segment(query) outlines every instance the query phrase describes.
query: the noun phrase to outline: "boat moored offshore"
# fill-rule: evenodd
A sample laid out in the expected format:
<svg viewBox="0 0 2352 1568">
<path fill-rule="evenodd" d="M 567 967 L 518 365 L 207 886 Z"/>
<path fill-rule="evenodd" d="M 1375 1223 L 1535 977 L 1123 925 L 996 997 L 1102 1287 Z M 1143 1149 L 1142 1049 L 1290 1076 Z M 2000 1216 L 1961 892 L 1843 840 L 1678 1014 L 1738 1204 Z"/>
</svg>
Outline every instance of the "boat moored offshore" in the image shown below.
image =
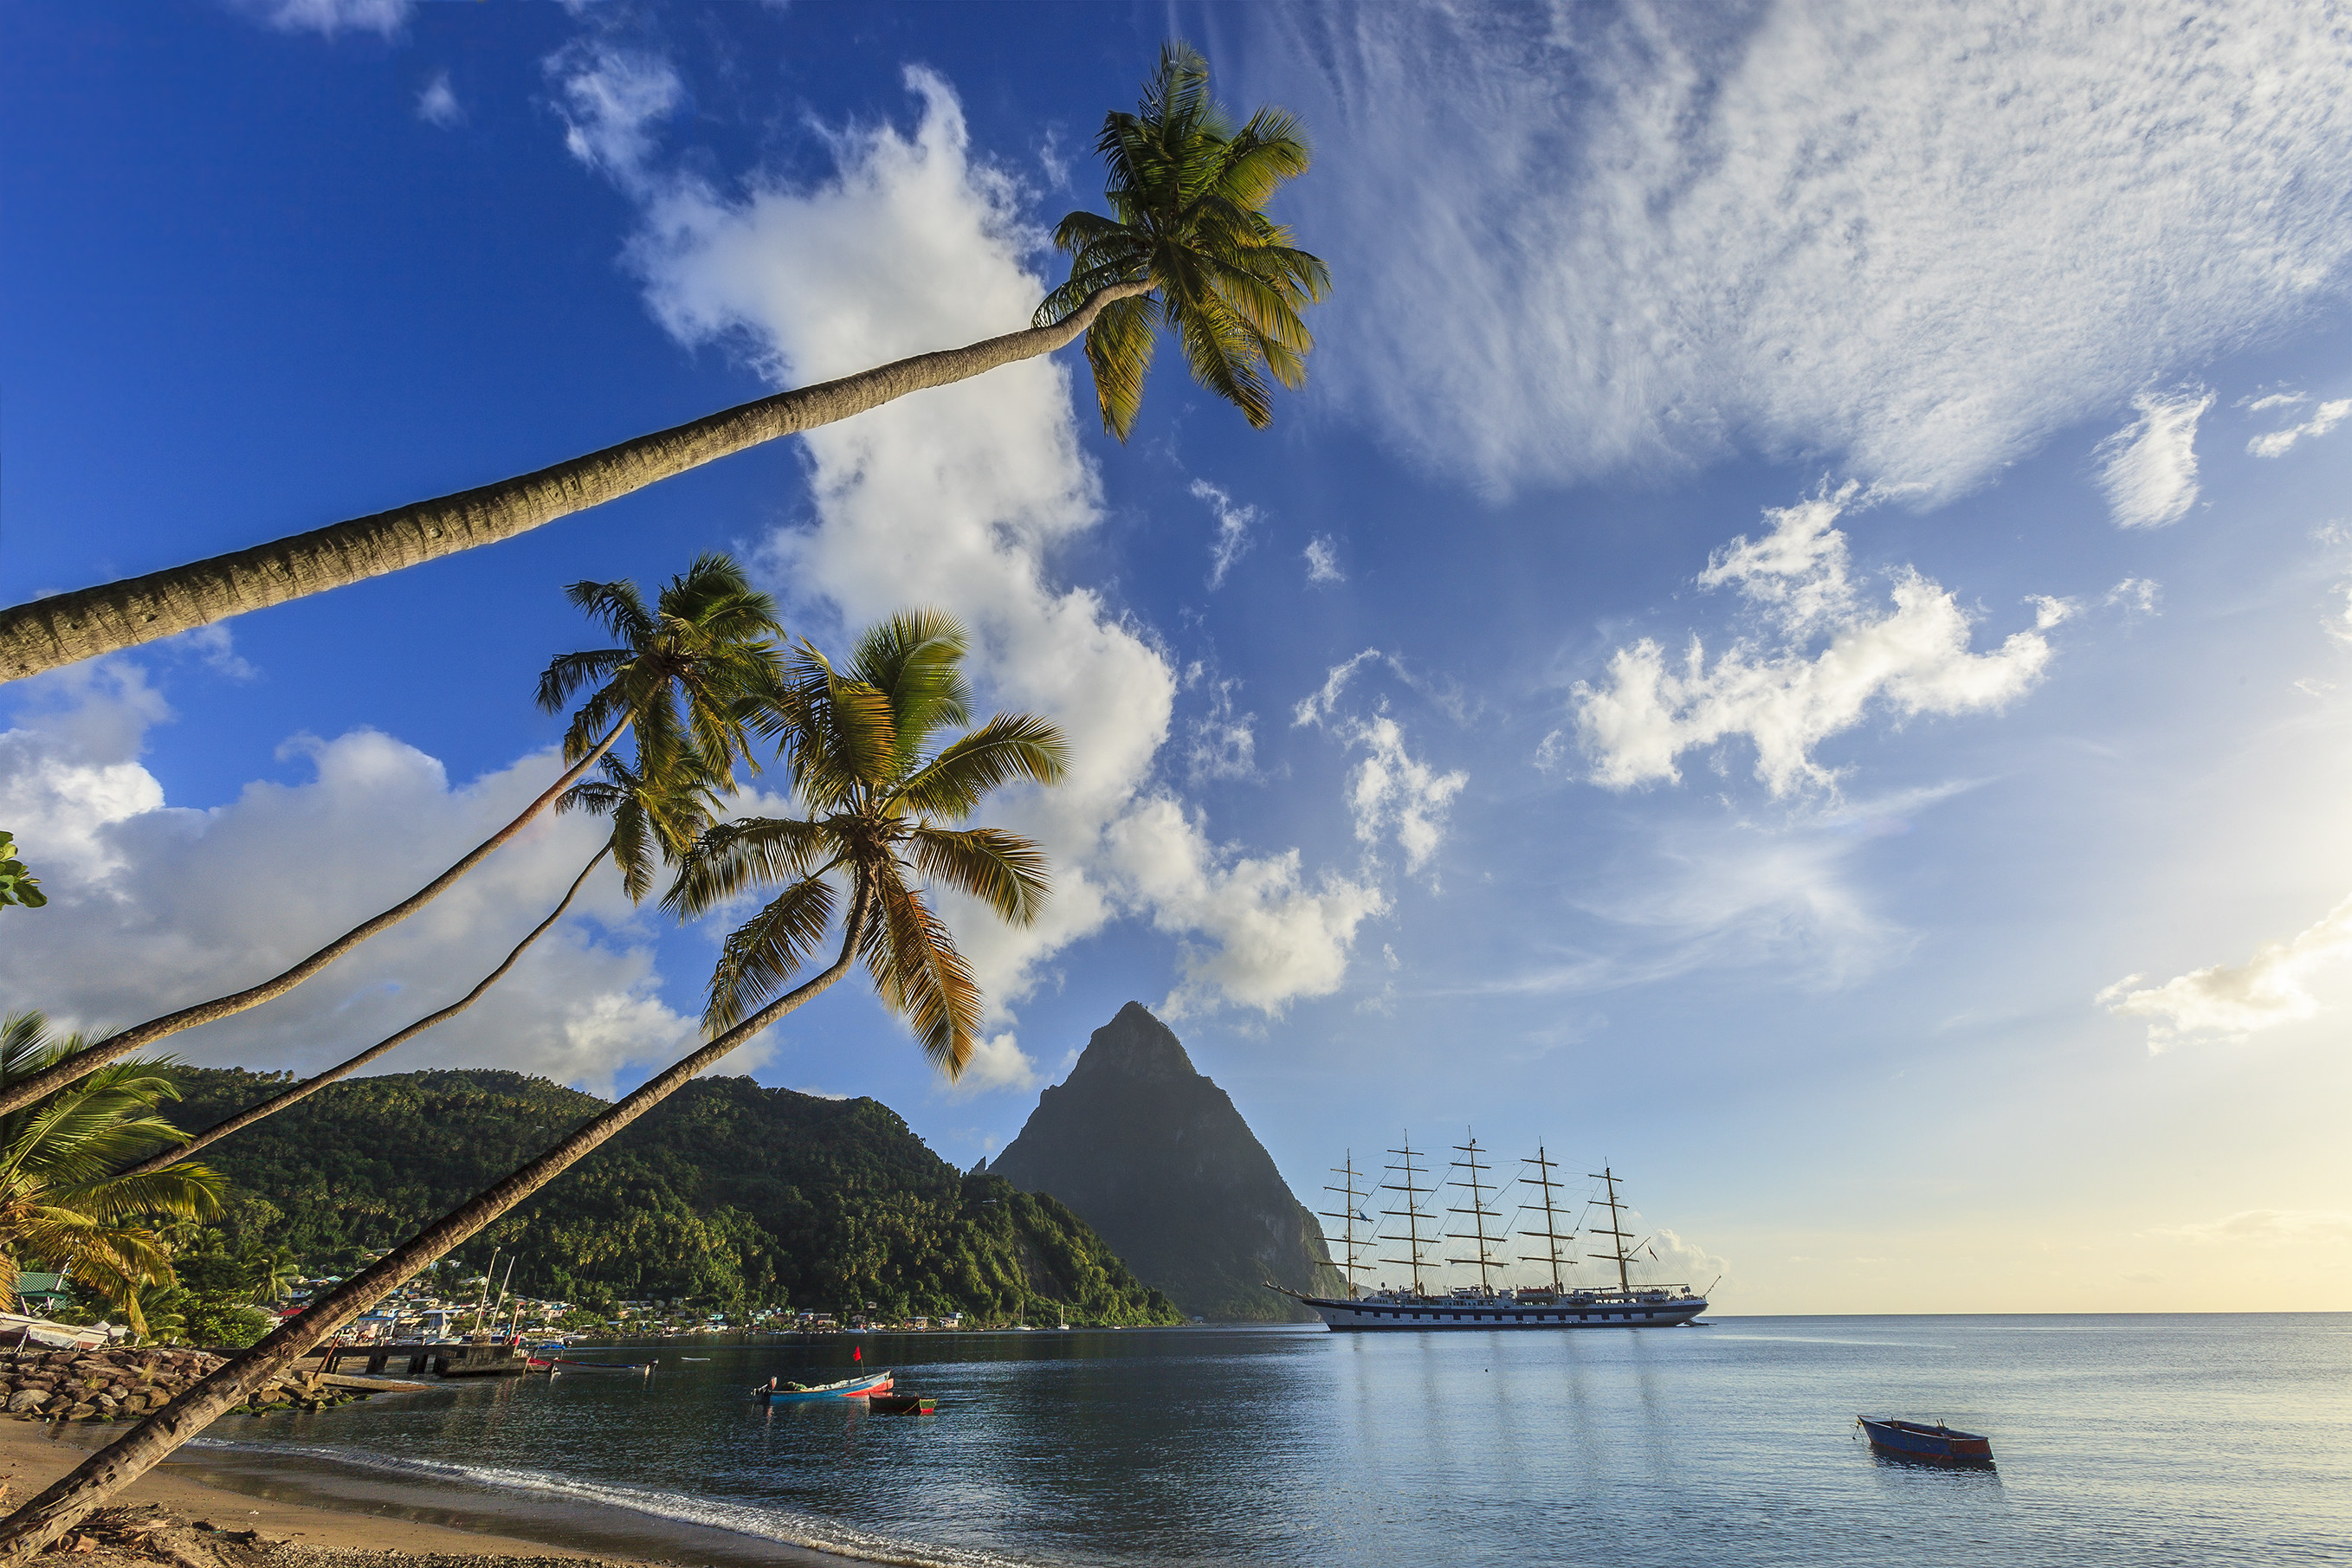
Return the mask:
<svg viewBox="0 0 2352 1568">
<path fill-rule="evenodd" d="M 1541 1214 L 1541 1228 L 1518 1230 L 1517 1237 L 1542 1241 L 1544 1253 L 1500 1259 L 1494 1249 L 1512 1233 L 1488 1229 L 1500 1217 L 1488 1202 L 1483 1151 L 1474 1136 L 1457 1149 L 1453 1187 L 1469 1199 L 1445 1211 L 1463 1219 L 1454 1231 L 1423 1235 L 1423 1222 L 1435 1218 L 1422 1203 L 1439 1190 L 1420 1185 L 1419 1153 L 1409 1145 L 1389 1152 L 1400 1157 L 1379 1191 L 1393 1195 L 1400 1207 L 1381 1209 L 1381 1218 L 1402 1222 L 1389 1238 L 1405 1256 L 1377 1260 L 1407 1270 L 1412 1283 L 1406 1288 L 1358 1289 L 1356 1277 L 1375 1268 L 1358 1255 L 1372 1242 L 1358 1237 L 1358 1224 L 1372 1225 L 1360 1205 L 1372 1194 L 1356 1188 L 1352 1156 L 1334 1171 L 1344 1182 L 1326 1188 L 1341 1198 L 1343 1209 L 1324 1214 L 1340 1221 L 1340 1258 L 1328 1260 L 1349 1281 L 1347 1297 L 1320 1297 L 1270 1285 L 1311 1309 L 1333 1331 L 1397 1331 L 1670 1327 L 1689 1323 L 1706 1310 L 1709 1301 L 1685 1283 L 1634 1285 L 1631 1277 L 1634 1258 L 1645 1247 L 1622 1228 L 1625 1210 L 1612 1166 L 1592 1176 L 1602 1186 L 1587 1208 L 1606 1208 L 1609 1224 L 1587 1227 L 1582 1234 L 1609 1242 L 1609 1250 L 1585 1256 L 1614 1266 L 1616 1283 L 1587 1287 L 1569 1281 L 1577 1230 L 1562 1231 L 1553 1163 L 1543 1149 L 1524 1163 L 1537 1173 L 1519 1179 L 1541 1196 L 1520 1209 Z M 1480 1284 L 1439 1291 L 1426 1279 L 1439 1261 L 1477 1268 Z M 1495 1278 L 1514 1261 L 1548 1265 L 1549 1283 L 1514 1288 L 1499 1286 Z M 1459 1242 L 1470 1256 L 1433 1260 L 1429 1251 L 1439 1239 Z"/>
</svg>

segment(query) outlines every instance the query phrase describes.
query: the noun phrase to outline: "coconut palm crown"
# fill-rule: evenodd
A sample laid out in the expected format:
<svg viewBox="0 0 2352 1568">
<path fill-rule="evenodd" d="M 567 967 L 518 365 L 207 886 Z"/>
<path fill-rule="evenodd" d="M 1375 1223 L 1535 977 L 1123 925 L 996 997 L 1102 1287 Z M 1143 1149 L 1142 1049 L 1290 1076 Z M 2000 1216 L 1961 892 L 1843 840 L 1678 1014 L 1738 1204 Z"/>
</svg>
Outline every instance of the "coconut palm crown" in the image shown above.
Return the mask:
<svg viewBox="0 0 2352 1568">
<path fill-rule="evenodd" d="M 619 646 L 563 654 L 553 660 L 541 678 L 537 699 L 544 711 L 558 712 L 585 691 L 565 736 L 565 759 L 575 762 L 593 751 L 602 737 L 622 723 L 635 723 L 642 778 L 659 778 L 683 764 L 704 778 L 733 783 L 737 762 L 747 762 L 743 717 L 774 689 L 782 667 L 776 640 L 783 634 L 772 597 L 754 589 L 738 563 L 723 553 L 704 554 L 662 590 L 650 610 L 633 581 L 577 581 L 565 591 L 572 603 L 609 629 Z"/>
<path fill-rule="evenodd" d="M 119 1174 L 156 1148 L 181 1141 L 180 1131 L 155 1113 L 159 1103 L 180 1096 L 157 1059 L 131 1059 L 109 1064 L 19 1111 L 0 1117 L 0 1299 L 13 1292 L 19 1271 L 31 1260 L 66 1273 L 126 1315 L 134 1331 L 146 1332 L 138 1303 L 139 1288 L 171 1281 L 170 1257 L 151 1228 L 154 1221 L 205 1219 L 218 1213 L 225 1179 L 206 1167 L 190 1165 L 152 1175 Z M 0 1019 L 0 1083 L 26 1077 L 84 1048 L 79 1034 L 52 1035 L 42 1013 L 26 1010 Z"/>
<path fill-rule="evenodd" d="M 994 789 L 1015 779 L 1056 783 L 1066 770 L 1067 749 L 1056 727 L 1030 714 L 1000 714 L 971 728 L 971 694 L 961 667 L 969 644 L 963 629 L 948 615 L 921 610 L 894 616 L 865 632 L 844 669 L 804 643 L 765 728 L 782 747 L 800 817 L 740 819 L 713 827 L 688 854 L 665 904 L 688 919 L 759 885 L 782 889 L 727 940 L 709 987 L 705 1025 L 715 1033 L 752 1014 L 815 954 L 836 914 L 836 879 L 870 901 L 871 913 L 856 940 L 883 1003 L 907 1019 L 927 1054 L 950 1079 L 961 1073 L 976 1045 L 983 1004 L 977 983 L 927 893 L 927 884 L 953 888 L 1014 925 L 1034 922 L 1050 889 L 1044 852 L 1031 841 L 1002 829 L 961 826 Z"/>
<path fill-rule="evenodd" d="M 1281 184 L 1307 170 L 1311 150 L 1294 114 L 1264 106 L 1236 131 L 1228 111 L 1210 96 L 1207 62 L 1187 44 L 1168 43 L 1136 112 L 1108 113 L 1096 145 L 1109 172 L 1105 195 L 1113 215 L 1073 211 L 1055 228 L 1054 244 L 1073 257 L 1069 279 L 1042 303 L 1034 319 L 1040 326 L 1072 316 L 1095 292 L 1112 285 L 1149 282 L 1151 291 L 1104 304 L 1085 336 L 1105 429 L 1124 442 L 1137 414 L 1160 327 L 1173 331 L 1193 377 L 1262 428 L 1272 422 L 1270 379 L 1294 390 L 1302 383 L 1312 339 L 1298 312 L 1328 292 L 1328 273 L 1321 259 L 1292 246 L 1290 230 L 1268 219 L 1263 209 Z"/>
</svg>

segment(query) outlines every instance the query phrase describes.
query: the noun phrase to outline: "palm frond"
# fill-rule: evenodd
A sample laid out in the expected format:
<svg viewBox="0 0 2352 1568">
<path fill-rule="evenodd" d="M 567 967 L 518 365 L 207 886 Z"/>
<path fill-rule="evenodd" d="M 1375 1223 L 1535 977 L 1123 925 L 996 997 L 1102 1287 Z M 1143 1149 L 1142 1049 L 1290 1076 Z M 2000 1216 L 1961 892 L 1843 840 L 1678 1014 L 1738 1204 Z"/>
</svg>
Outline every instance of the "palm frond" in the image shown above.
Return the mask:
<svg viewBox="0 0 2352 1568">
<path fill-rule="evenodd" d="M 1024 926 L 1034 924 L 1052 890 L 1047 859 L 1040 846 L 1024 837 L 1001 829 L 984 828 L 955 831 L 926 826 L 916 829 L 910 841 L 915 868 L 928 880 L 951 886 L 980 901 L 1009 923 Z"/>
<path fill-rule="evenodd" d="M 813 875 L 793 884 L 728 937 L 709 987 L 704 1022 L 707 1031 L 715 1036 L 763 1007 L 803 965 L 823 940 L 833 918 L 835 893 L 828 880 Z"/>
<path fill-rule="evenodd" d="M 961 1075 L 975 1047 L 982 1002 L 977 982 L 945 926 L 918 894 L 907 888 L 894 873 L 872 878 L 877 919 L 871 928 L 875 939 L 865 944 L 866 964 L 883 1004 L 906 1019 L 922 1050 L 950 1081 Z"/>
<path fill-rule="evenodd" d="M 958 821 L 970 815 L 987 794 L 1016 779 L 1046 785 L 1059 783 L 1068 769 L 1068 746 L 1057 726 L 1028 713 L 995 715 L 980 728 L 958 739 L 892 792 L 895 800 L 913 813 Z"/>
<path fill-rule="evenodd" d="M 674 886 L 664 895 L 661 906 L 685 919 L 695 919 L 756 883 L 780 884 L 816 875 L 835 861 L 843 850 L 828 823 L 798 820 L 759 818 L 723 822 L 707 831 L 684 855 Z"/>
</svg>

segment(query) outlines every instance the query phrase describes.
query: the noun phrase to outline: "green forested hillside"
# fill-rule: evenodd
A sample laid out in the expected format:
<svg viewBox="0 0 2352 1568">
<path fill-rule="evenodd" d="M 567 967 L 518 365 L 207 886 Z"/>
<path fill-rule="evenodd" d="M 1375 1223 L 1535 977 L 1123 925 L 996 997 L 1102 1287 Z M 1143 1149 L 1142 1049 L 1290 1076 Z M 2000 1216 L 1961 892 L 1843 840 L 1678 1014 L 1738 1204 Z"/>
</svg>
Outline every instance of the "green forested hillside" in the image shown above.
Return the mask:
<svg viewBox="0 0 2352 1568">
<path fill-rule="evenodd" d="M 1095 1233 L 1061 1204 L 987 1176 L 965 1176 L 929 1150 L 896 1113 L 873 1100 L 828 1101 L 734 1078 L 693 1082 L 462 1250 L 461 1258 L 480 1265 L 495 1244 L 517 1257 L 516 1290 L 594 1306 L 623 1299 L 686 1297 L 716 1309 L 781 1305 L 827 1310 L 868 1301 L 898 1314 L 961 1311 L 985 1321 L 1177 1322 L 1167 1298 L 1140 1285 Z M 555 1141 L 604 1103 L 544 1080 L 481 1070 L 392 1075 L 341 1082 L 206 1150 L 204 1157 L 236 1184 L 240 1226 L 315 1264 L 352 1264 L 364 1250 L 387 1247 Z M 198 1130 L 276 1091 L 286 1078 L 234 1070 L 179 1068 L 178 1124 Z"/>
</svg>

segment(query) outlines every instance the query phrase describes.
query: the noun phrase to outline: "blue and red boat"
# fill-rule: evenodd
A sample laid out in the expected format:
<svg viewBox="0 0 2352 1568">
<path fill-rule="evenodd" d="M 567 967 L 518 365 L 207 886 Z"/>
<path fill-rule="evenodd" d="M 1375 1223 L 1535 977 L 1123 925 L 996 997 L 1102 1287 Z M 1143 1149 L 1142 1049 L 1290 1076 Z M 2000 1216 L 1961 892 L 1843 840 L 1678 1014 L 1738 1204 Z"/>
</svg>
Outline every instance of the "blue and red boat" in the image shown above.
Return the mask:
<svg viewBox="0 0 2352 1568">
<path fill-rule="evenodd" d="M 1932 1426 L 1893 1418 L 1874 1418 L 1857 1416 L 1857 1423 L 1868 1436 L 1873 1450 L 1889 1457 L 1921 1463 L 1949 1465 L 1990 1465 L 1993 1461 L 1989 1437 L 1955 1430 L 1940 1423 Z"/>
<path fill-rule="evenodd" d="M 751 1398 L 771 1404 L 840 1398 L 864 1398 L 891 1390 L 894 1379 L 892 1374 L 887 1371 L 818 1385 L 811 1386 L 780 1381 L 752 1387 L 748 1393 Z"/>
</svg>

